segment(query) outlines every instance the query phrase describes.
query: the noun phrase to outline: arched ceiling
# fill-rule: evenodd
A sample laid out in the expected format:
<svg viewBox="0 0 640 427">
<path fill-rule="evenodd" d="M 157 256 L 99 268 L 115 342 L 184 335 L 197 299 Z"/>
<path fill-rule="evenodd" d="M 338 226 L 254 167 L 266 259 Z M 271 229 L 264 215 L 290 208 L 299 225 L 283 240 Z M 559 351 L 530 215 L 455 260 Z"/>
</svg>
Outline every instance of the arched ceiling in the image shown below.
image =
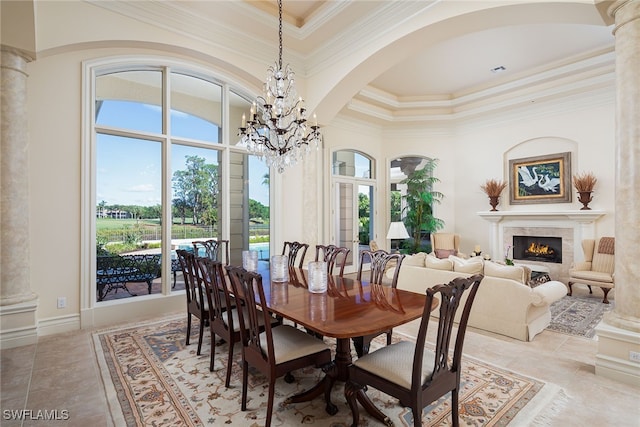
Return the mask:
<svg viewBox="0 0 640 427">
<path fill-rule="evenodd" d="M 394 123 L 463 117 L 485 110 L 487 105 L 505 97 L 518 98 L 517 102 L 533 102 L 533 93 L 538 100 L 551 97 L 553 91 L 562 96 L 568 91 L 590 90 L 599 85 L 612 84 L 614 38 L 605 13 L 607 2 L 576 0 L 550 2 L 535 0 L 405 0 L 401 1 L 381 0 L 283 0 L 284 60 L 292 65 L 306 87 L 302 88 L 309 108 L 317 110 L 320 120 L 328 121 L 340 112 L 363 119 L 383 123 Z M 269 66 L 277 49 L 277 4 L 275 0 L 195 1 L 136 2 L 87 0 L 87 2 L 164 28 L 179 27 L 182 33 L 193 31 L 194 37 L 201 37 L 197 29 L 206 28 L 234 36 L 234 48 Z"/>
</svg>

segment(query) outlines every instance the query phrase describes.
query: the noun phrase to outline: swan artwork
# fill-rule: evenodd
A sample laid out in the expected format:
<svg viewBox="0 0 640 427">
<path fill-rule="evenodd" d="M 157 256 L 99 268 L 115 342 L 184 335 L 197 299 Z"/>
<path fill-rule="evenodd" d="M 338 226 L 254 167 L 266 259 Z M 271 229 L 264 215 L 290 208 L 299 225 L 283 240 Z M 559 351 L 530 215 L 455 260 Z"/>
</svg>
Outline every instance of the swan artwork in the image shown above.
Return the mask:
<svg viewBox="0 0 640 427">
<path fill-rule="evenodd" d="M 527 187 L 530 187 L 537 183 L 539 178 L 536 171 L 537 168 L 535 167 L 532 168 L 533 176 L 526 166 L 521 166 L 517 169 L 520 176 L 522 184 Z"/>
<path fill-rule="evenodd" d="M 538 186 L 548 192 L 550 191 L 555 193 L 559 190 L 557 188 L 560 183 L 560 179 L 558 178 L 549 178 L 549 174 L 545 174 L 544 176 L 539 179 Z"/>
</svg>

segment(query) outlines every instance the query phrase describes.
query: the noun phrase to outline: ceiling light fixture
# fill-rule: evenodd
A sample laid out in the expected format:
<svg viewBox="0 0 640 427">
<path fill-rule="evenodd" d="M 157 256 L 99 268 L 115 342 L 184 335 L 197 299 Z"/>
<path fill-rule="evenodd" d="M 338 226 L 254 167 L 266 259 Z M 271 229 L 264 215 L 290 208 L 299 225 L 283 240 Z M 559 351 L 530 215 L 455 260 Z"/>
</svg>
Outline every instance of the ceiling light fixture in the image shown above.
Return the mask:
<svg viewBox="0 0 640 427">
<path fill-rule="evenodd" d="M 491 69 L 491 72 L 496 73 L 500 73 L 506 71 L 506 67 L 502 66 L 498 66 L 496 67 Z"/>
<path fill-rule="evenodd" d="M 293 165 L 310 151 L 311 144 L 318 148 L 322 145 L 322 138 L 315 114 L 313 125 L 307 125 L 307 113 L 303 98 L 297 96 L 293 71 L 288 64 L 283 69 L 282 60 L 282 0 L 278 0 L 279 16 L 279 55 L 278 62 L 273 66 L 269 67 L 263 95 L 258 97 L 251 107 L 249 119 L 243 114 L 242 119 L 242 125 L 239 129 L 238 135 L 249 152 L 266 161 L 267 167 L 275 166 L 281 174 L 285 167 Z"/>
</svg>

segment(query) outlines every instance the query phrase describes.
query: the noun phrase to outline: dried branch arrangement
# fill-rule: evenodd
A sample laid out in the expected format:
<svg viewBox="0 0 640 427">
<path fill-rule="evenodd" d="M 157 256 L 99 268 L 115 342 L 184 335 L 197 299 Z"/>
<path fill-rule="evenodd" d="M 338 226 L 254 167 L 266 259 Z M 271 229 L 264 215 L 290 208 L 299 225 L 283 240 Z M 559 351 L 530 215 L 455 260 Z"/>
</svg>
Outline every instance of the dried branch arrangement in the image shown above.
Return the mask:
<svg viewBox="0 0 640 427">
<path fill-rule="evenodd" d="M 506 187 L 507 183 L 501 180 L 489 179 L 483 184 L 479 187 L 490 197 L 499 197 L 500 195 Z"/>
<path fill-rule="evenodd" d="M 577 174 L 573 175 L 573 184 L 578 192 L 592 192 L 594 187 L 597 182 L 597 178 L 595 176 L 592 172 L 583 172 L 585 173 Z"/>
</svg>

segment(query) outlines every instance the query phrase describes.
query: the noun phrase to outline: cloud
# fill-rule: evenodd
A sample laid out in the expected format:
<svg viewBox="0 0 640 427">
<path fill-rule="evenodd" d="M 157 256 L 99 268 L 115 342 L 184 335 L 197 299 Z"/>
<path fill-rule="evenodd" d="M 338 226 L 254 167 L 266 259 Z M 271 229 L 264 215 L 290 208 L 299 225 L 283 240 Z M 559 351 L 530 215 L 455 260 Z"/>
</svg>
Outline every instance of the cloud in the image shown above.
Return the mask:
<svg viewBox="0 0 640 427">
<path fill-rule="evenodd" d="M 139 184 L 141 185 L 136 185 L 125 189 L 125 191 L 130 192 L 154 192 L 155 188 L 153 184 Z"/>
</svg>

